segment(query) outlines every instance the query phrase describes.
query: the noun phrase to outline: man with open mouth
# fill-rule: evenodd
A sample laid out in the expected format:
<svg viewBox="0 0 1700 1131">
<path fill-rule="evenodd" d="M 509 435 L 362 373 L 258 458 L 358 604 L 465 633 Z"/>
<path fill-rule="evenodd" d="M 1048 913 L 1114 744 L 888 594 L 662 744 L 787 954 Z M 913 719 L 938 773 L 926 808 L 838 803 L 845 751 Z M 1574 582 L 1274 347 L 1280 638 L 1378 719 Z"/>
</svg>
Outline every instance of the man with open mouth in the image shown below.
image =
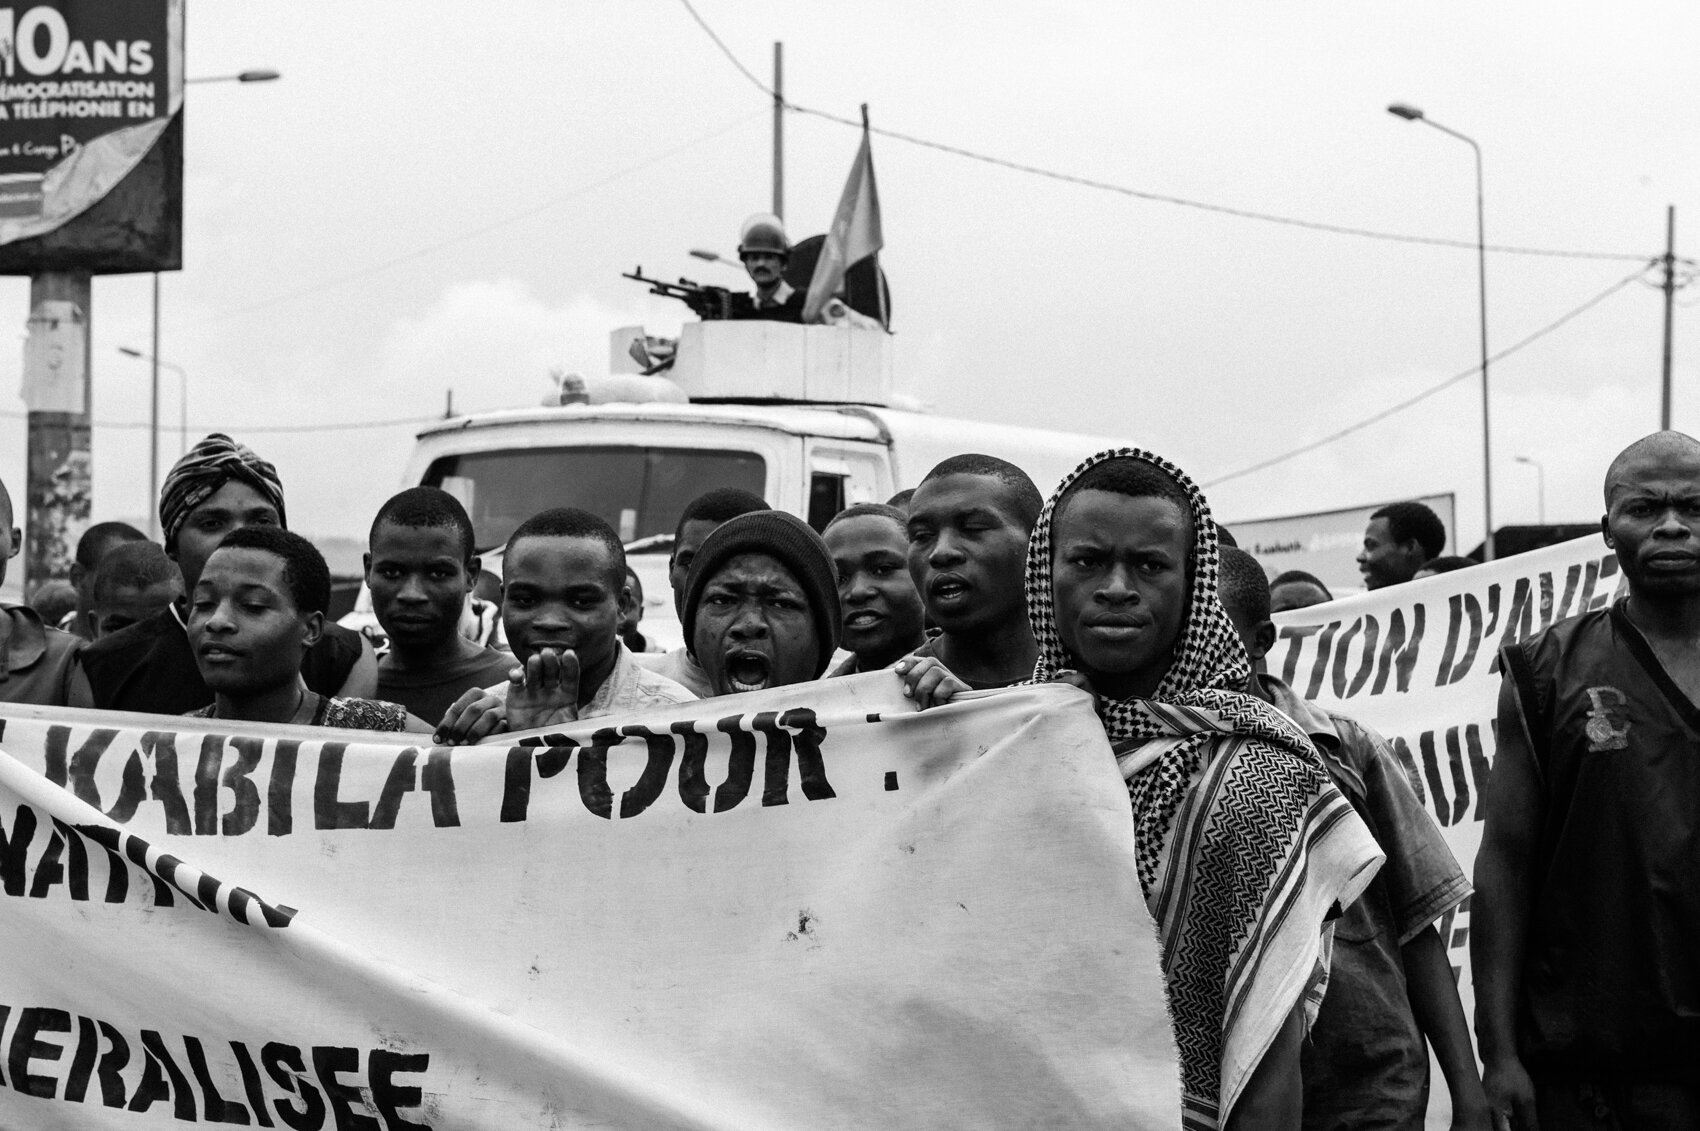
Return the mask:
<svg viewBox="0 0 1700 1131">
<path fill-rule="evenodd" d="M 924 612 L 920 595 L 909 572 L 907 557 L 906 512 L 888 504 L 860 503 L 843 510 L 828 523 L 822 537 L 834 562 L 843 617 L 840 642 L 853 655 L 828 673 L 831 677 L 883 669 L 925 643 Z"/>
<path fill-rule="evenodd" d="M 682 623 L 689 649 L 708 676 L 714 695 L 736 694 L 810 681 L 822 677 L 839 640 L 840 607 L 832 560 L 821 537 L 797 517 L 778 511 L 760 511 L 735 517 L 722 524 L 704 541 L 691 566 Z"/>
<path fill-rule="evenodd" d="M 669 561 L 669 578 L 676 614 L 683 625 L 686 594 L 691 565 L 705 540 L 723 523 L 739 515 L 770 509 L 765 500 L 749 492 L 730 487 L 711 489 L 688 504 L 678 520 Z M 664 653 L 634 653 L 637 664 L 686 688 L 700 698 L 716 694 L 702 668 L 692 656 L 687 638 L 686 644 Z"/>
<path fill-rule="evenodd" d="M 907 526 L 909 567 L 929 619 L 942 631 L 918 650 L 917 656 L 934 657 L 971 688 L 979 690 L 1008 686 L 1030 676 L 1038 651 L 1028 619 L 1023 584 L 1028 538 L 1044 503 L 1036 487 L 1021 468 L 989 455 L 965 454 L 949 458 L 931 470 L 916 489 L 909 506 Z"/>
</svg>

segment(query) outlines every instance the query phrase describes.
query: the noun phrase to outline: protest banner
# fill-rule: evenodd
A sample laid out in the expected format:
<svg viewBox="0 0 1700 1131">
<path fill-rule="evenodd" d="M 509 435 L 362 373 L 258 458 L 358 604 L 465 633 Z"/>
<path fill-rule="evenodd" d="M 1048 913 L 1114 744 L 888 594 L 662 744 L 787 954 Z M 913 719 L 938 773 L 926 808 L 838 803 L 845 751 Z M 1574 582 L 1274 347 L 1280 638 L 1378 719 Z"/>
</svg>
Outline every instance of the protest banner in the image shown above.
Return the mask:
<svg viewBox="0 0 1700 1131">
<path fill-rule="evenodd" d="M 1178 1075 L 1151 922 L 1138 888 L 1127 794 L 1087 695 L 1060 684 L 976 696 L 921 715 L 890 673 L 874 673 L 512 736 L 501 747 L 423 748 L 398 735 L 3 706 L 0 717 L 0 1127 L 144 1127 L 193 1122 L 306 1129 L 491 1128 L 1167 1128 L 1179 1125 Z"/>
<path fill-rule="evenodd" d="M 1607 605 L 1621 582 L 1615 556 L 1597 534 L 1481 565 L 1275 616 L 1277 643 L 1265 660 L 1268 672 L 1284 680 L 1299 694 L 1370 725 L 1388 739 L 1414 787 L 1466 874 L 1471 874 L 1482 837 L 1482 797 L 1495 754 L 1495 722 L 1500 681 L 1498 651 L 1504 644 L 1524 640 L 1561 619 Z M 1438 925 L 1457 977 L 1466 1016 L 1473 1019 L 1474 1006 L 1469 957 L 1469 901 Z M 1445 1127 L 1450 1113 L 1442 1084 L 1430 1112 L 1429 1127 Z"/>
<path fill-rule="evenodd" d="M 181 258 L 183 0 L 125 0 L 124 4 L 42 0 L 37 3 L 0 7 L 0 273 L 33 273 L 44 270 L 107 273 L 177 269 Z"/>
</svg>

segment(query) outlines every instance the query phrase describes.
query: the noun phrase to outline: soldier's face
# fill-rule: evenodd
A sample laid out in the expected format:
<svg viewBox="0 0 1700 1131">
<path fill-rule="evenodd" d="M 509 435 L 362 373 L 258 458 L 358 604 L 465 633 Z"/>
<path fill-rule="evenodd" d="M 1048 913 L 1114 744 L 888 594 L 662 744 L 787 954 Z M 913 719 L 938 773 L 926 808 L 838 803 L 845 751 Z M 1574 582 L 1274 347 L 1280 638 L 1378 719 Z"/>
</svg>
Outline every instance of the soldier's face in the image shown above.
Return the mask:
<svg viewBox="0 0 1700 1131">
<path fill-rule="evenodd" d="M 766 252 L 750 252 L 743 256 L 744 265 L 753 282 L 760 288 L 767 289 L 774 287 L 782 280 L 785 260 L 778 254 Z"/>
</svg>

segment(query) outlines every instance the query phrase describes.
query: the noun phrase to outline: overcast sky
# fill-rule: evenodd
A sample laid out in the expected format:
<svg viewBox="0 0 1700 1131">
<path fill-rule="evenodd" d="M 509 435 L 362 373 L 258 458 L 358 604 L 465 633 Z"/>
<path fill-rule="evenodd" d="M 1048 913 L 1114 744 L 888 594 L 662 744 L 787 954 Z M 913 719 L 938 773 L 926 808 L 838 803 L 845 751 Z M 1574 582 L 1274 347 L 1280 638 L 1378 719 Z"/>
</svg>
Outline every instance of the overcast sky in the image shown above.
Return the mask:
<svg viewBox="0 0 1700 1131">
<path fill-rule="evenodd" d="M 770 103 L 719 52 L 678 1 L 261 3 L 190 5 L 186 49 L 191 77 L 271 66 L 281 82 L 188 88 L 184 270 L 164 277 L 162 356 L 188 370 L 192 436 L 218 426 L 280 465 L 294 527 L 311 535 L 359 535 L 400 478 L 413 433 L 406 425 L 349 432 L 269 434 L 262 427 L 385 420 L 440 412 L 447 388 L 463 410 L 537 403 L 551 367 L 605 373 L 608 330 L 625 322 L 674 329 L 686 311 L 618 277 L 624 269 L 736 284 L 739 274 L 686 257 L 692 246 L 732 251 L 741 219 L 770 205 Z M 1678 206 L 1678 253 L 1700 245 L 1700 107 L 1690 90 L 1700 13 L 1692 3 L 1213 4 L 821 3 L 695 0 L 702 15 L 764 80 L 781 39 L 791 100 L 850 117 L 866 101 L 875 125 L 1126 188 L 1332 224 L 1474 241 L 1473 165 L 1467 145 L 1384 112 L 1400 100 L 1477 139 L 1485 152 L 1489 242 L 1654 257 L 1663 252 L 1666 204 Z M 1208 481 L 1328 434 L 1470 366 L 1477 356 L 1476 253 L 1309 231 L 1132 198 L 875 138 L 901 385 L 945 414 L 1127 436 Z M 1536 474 L 1514 455 L 1544 462 L 1549 519 L 1596 519 L 1599 477 L 1613 452 L 1657 426 L 1662 296 L 1639 282 L 1494 368 L 1496 520 L 1535 521 Z M 1464 547 L 1481 538 L 1479 384 L 1469 380 L 1337 444 L 1210 490 L 1219 516 L 1233 520 L 1455 490 Z M 1487 264 L 1492 345 L 1507 346 L 1636 270 L 1628 261 L 1493 255 Z M 102 423 L 146 420 L 147 368 L 116 349 L 149 346 L 149 280 L 98 277 L 93 295 L 95 416 Z M 794 239 L 825 229 L 856 147 L 854 130 L 795 113 L 786 120 L 786 213 Z M 145 431 L 96 427 L 94 519 L 145 514 Z M 1675 423 L 1700 431 L 1700 411 L 1693 290 L 1678 293 Z M 21 344 L 1 360 L 0 476 L 22 486 Z M 28 282 L 6 279 L 0 301 L 23 334 Z M 167 370 L 162 415 L 176 424 L 176 377 Z"/>
</svg>

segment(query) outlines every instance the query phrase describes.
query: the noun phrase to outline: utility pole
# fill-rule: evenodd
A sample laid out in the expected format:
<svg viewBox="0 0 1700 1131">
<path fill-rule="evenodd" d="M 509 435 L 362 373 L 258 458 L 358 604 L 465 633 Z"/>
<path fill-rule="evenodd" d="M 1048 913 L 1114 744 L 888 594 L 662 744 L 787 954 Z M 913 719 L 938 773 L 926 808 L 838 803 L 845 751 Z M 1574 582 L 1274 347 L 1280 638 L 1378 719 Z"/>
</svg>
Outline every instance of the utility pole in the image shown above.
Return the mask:
<svg viewBox="0 0 1700 1131">
<path fill-rule="evenodd" d="M 783 182 L 783 114 L 784 110 L 783 83 L 782 42 L 775 42 L 773 58 L 773 187 L 772 213 L 784 220 Z"/>
<path fill-rule="evenodd" d="M 88 525 L 91 499 L 90 344 L 91 274 L 79 271 L 40 271 L 30 277 L 31 337 L 42 336 L 43 344 L 26 366 L 27 446 L 27 490 L 23 584 L 26 599 L 47 580 L 67 574 L 77 541 Z"/>
<path fill-rule="evenodd" d="M 1669 430 L 1672 426 L 1672 339 L 1675 284 L 1674 221 L 1674 204 L 1667 208 L 1667 248 L 1663 258 L 1664 274 L 1663 288 L 1664 298 L 1664 313 L 1660 429 Z"/>
</svg>

